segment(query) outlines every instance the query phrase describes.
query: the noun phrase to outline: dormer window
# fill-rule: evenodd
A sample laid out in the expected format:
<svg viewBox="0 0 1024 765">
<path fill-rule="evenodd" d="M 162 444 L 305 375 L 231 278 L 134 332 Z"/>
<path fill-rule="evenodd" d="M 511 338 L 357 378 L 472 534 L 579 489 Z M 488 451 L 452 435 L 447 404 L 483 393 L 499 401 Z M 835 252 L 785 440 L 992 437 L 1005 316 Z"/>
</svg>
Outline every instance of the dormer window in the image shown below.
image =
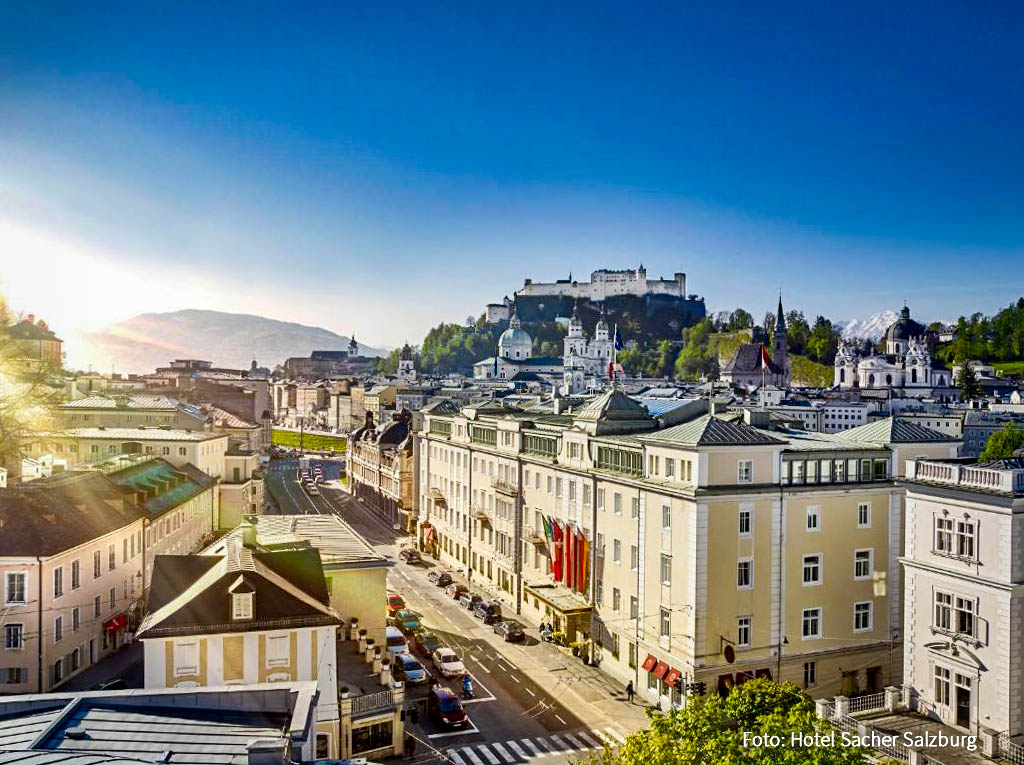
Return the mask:
<svg viewBox="0 0 1024 765">
<path fill-rule="evenodd" d="M 251 620 L 253 617 L 253 601 L 254 595 L 251 591 L 244 593 L 236 593 L 232 595 L 232 616 L 233 620 Z"/>
</svg>

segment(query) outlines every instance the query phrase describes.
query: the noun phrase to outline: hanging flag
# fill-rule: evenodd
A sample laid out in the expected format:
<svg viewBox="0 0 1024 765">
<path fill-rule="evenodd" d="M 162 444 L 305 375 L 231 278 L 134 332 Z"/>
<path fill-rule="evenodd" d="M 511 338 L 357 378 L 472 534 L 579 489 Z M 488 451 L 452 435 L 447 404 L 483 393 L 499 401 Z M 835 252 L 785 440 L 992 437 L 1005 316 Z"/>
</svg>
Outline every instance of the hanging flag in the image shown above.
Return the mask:
<svg viewBox="0 0 1024 765">
<path fill-rule="evenodd" d="M 623 345 L 622 336 L 618 327 L 616 323 L 614 334 L 613 346 L 616 351 L 620 351 L 623 350 Z"/>
<path fill-rule="evenodd" d="M 762 343 L 761 348 L 761 366 L 762 370 L 770 370 L 772 362 L 767 352 L 766 348 Z"/>
<path fill-rule="evenodd" d="M 608 367 L 608 376 L 611 380 L 614 376 L 614 371 L 615 365 L 613 361 L 610 361 Z"/>
<path fill-rule="evenodd" d="M 582 573 L 581 578 L 581 592 L 585 592 L 588 584 L 589 570 L 589 560 L 590 552 L 588 540 L 586 536 L 582 536 L 581 547 L 582 547 L 581 558 Z"/>
<path fill-rule="evenodd" d="M 570 590 L 574 586 L 576 570 L 575 565 L 575 533 L 570 522 L 566 522 L 565 553 L 565 576 L 564 583 Z"/>
<path fill-rule="evenodd" d="M 553 541 L 554 553 L 552 561 L 552 571 L 555 581 L 562 581 L 563 575 L 563 532 L 559 521 L 553 521 Z"/>
</svg>

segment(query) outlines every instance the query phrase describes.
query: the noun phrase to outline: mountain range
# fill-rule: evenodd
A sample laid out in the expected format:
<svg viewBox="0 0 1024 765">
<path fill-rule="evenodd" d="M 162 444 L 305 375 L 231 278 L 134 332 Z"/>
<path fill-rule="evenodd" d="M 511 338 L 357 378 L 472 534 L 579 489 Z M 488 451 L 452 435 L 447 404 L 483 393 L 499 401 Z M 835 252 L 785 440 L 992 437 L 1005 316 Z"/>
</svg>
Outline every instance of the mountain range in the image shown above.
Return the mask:
<svg viewBox="0 0 1024 765">
<path fill-rule="evenodd" d="M 66 340 L 67 368 L 113 370 L 120 373 L 145 373 L 166 365 L 171 359 L 192 358 L 212 361 L 218 367 L 248 369 L 254 358 L 260 366 L 272 368 L 290 357 L 307 356 L 314 350 L 347 350 L 350 338 L 324 329 L 252 315 L 203 310 L 188 309 L 173 312 L 141 314 L 96 332 L 81 333 Z M 388 350 L 359 344 L 359 354 L 367 356 L 385 356 Z"/>
<path fill-rule="evenodd" d="M 862 320 L 855 319 L 835 323 L 839 329 L 843 338 L 849 340 L 855 339 L 877 341 L 882 337 L 888 327 L 900 317 L 897 313 L 891 310 L 885 310 L 874 314 Z"/>
</svg>

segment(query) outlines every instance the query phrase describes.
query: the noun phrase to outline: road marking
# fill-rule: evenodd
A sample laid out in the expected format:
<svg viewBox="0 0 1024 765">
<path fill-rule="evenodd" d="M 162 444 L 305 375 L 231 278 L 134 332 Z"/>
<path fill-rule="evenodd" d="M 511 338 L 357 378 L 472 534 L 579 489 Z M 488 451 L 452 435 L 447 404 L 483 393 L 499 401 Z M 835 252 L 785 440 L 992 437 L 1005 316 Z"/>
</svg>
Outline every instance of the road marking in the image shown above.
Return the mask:
<svg viewBox="0 0 1024 765">
<path fill-rule="evenodd" d="M 577 739 L 571 734 L 564 734 L 566 740 L 576 749 L 583 750 L 589 748 L 584 745 Z"/>
<path fill-rule="evenodd" d="M 625 738 L 620 735 L 617 731 L 610 727 L 607 727 L 603 730 L 608 733 L 610 736 L 621 744 L 625 744 Z"/>
<path fill-rule="evenodd" d="M 525 738 L 520 740 L 523 745 L 531 750 L 532 756 L 540 757 L 546 754 L 536 747 L 528 738 Z"/>
<path fill-rule="evenodd" d="M 557 745 L 558 749 L 556 751 L 553 747 L 551 751 L 558 753 L 566 753 L 572 751 L 571 748 L 567 747 L 565 743 L 560 739 L 558 735 L 552 734 L 549 738 Z"/>
<path fill-rule="evenodd" d="M 474 753 L 471 747 L 463 747 L 460 751 L 468 757 L 472 761 L 473 765 L 484 765 L 483 761 Z"/>
<path fill-rule="evenodd" d="M 454 751 L 447 752 L 447 756 L 451 759 L 458 765 L 466 765 L 465 761 Z"/>
<path fill-rule="evenodd" d="M 529 755 L 514 741 L 510 741 L 506 742 L 509 747 L 522 759 L 528 759 Z"/>
<path fill-rule="evenodd" d="M 474 656 L 471 655 L 470 658 L 472 658 L 483 670 L 489 674 L 491 674 L 490 670 L 481 662 Z"/>
<path fill-rule="evenodd" d="M 530 694 L 532 696 L 536 696 L 535 692 L 534 692 L 527 687 L 525 687 L 526 692 Z"/>
<path fill-rule="evenodd" d="M 516 761 L 501 744 L 497 743 L 492 743 L 491 745 L 505 760 L 505 761 L 510 763 Z"/>
<path fill-rule="evenodd" d="M 509 665 L 513 669 L 518 669 L 518 666 L 511 662 L 507 658 L 500 654 L 496 654 L 497 661 L 502 661 Z"/>
<path fill-rule="evenodd" d="M 480 731 L 471 720 L 469 725 L 466 729 L 442 733 L 430 734 L 426 737 L 430 739 L 448 738 L 451 737 L 480 733 Z"/>
<path fill-rule="evenodd" d="M 585 731 L 579 731 L 576 735 L 586 742 L 591 748 L 601 748 L 602 744 L 598 741 L 593 738 Z"/>
<path fill-rule="evenodd" d="M 546 742 L 544 738 L 539 737 L 535 738 L 536 743 L 535 747 L 539 750 L 540 756 L 545 756 L 553 751 L 553 749 L 547 741 Z"/>
<path fill-rule="evenodd" d="M 499 765 L 500 761 L 492 754 L 485 744 L 479 744 L 478 748 L 490 762 L 494 765 Z"/>
<path fill-rule="evenodd" d="M 521 682 L 517 676 L 509 674 L 511 675 L 508 675 L 511 679 L 518 683 L 522 683 Z"/>
<path fill-rule="evenodd" d="M 554 716 L 564 725 L 567 725 L 566 721 L 562 718 L 556 713 Z"/>
</svg>

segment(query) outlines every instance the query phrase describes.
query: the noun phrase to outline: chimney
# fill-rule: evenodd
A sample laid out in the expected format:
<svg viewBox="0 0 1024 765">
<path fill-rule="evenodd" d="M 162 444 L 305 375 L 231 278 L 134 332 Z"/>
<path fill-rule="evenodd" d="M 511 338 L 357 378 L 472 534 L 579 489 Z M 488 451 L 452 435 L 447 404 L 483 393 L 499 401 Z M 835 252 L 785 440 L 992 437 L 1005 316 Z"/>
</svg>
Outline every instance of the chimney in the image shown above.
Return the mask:
<svg viewBox="0 0 1024 765">
<path fill-rule="evenodd" d="M 251 515 L 245 515 L 240 526 L 243 546 L 252 549 L 257 547 L 257 526 L 255 517 Z"/>
<path fill-rule="evenodd" d="M 752 427 L 761 428 L 766 428 L 770 426 L 770 417 L 769 412 L 765 409 L 760 409 L 745 408 L 743 411 L 744 423 Z"/>
<path fill-rule="evenodd" d="M 27 318 L 28 323 L 34 325 L 35 323 L 35 315 L 33 314 L 29 314 L 28 313 Z"/>
<path fill-rule="evenodd" d="M 283 738 L 266 738 L 249 741 L 246 747 L 248 765 L 286 765 L 290 760 L 288 753 L 288 741 Z"/>
</svg>

